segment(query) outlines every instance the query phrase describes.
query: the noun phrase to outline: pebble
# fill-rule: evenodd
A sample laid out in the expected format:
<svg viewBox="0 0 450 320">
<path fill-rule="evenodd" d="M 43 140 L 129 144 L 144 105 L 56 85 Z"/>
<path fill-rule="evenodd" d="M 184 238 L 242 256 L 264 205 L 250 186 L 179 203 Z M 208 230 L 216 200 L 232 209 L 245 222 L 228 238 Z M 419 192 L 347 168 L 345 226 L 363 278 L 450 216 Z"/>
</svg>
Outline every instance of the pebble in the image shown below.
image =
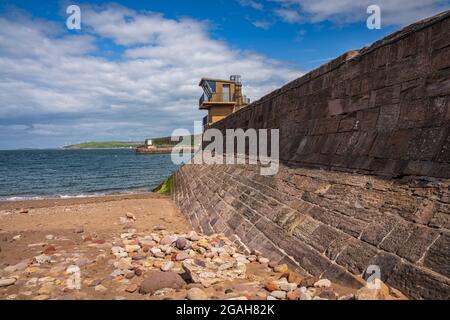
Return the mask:
<svg viewBox="0 0 450 320">
<path fill-rule="evenodd" d="M 75 264 L 79 267 L 82 267 L 90 263 L 89 259 L 82 257 L 75 260 Z"/>
<path fill-rule="evenodd" d="M 42 295 L 49 295 L 55 290 L 55 286 L 52 284 L 44 284 L 38 291 L 39 294 Z"/>
<path fill-rule="evenodd" d="M 47 262 L 51 262 L 51 257 L 47 255 L 43 254 L 44 255 L 41 255 L 34 257 L 34 261 L 39 264 L 42 264 Z"/>
<path fill-rule="evenodd" d="M 197 241 L 201 239 L 201 237 L 194 231 L 192 231 L 192 233 L 191 231 L 187 237 L 189 240 L 193 241 Z"/>
<path fill-rule="evenodd" d="M 170 261 L 169 261 L 162 263 L 161 270 L 164 271 L 170 271 L 174 266 L 174 262 Z"/>
<path fill-rule="evenodd" d="M 302 293 L 300 296 L 300 300 L 312 300 L 312 298 L 310 294 L 306 293 Z"/>
<path fill-rule="evenodd" d="M 48 235 L 46 235 L 45 238 L 47 240 L 53 240 L 54 238 L 54 236 L 50 234 Z"/>
<path fill-rule="evenodd" d="M 181 276 L 174 272 L 150 271 L 145 279 L 141 283 L 139 289 L 139 293 L 144 294 L 153 293 L 157 290 L 167 288 L 180 289 L 186 285 L 185 281 L 181 277 Z"/>
<path fill-rule="evenodd" d="M 15 265 L 16 270 L 18 271 L 22 271 L 26 269 L 31 261 L 22 261 Z"/>
<path fill-rule="evenodd" d="M 135 284 L 130 284 L 132 285 L 127 286 L 125 289 L 126 292 L 130 293 L 134 293 L 138 288 L 139 287 Z"/>
<path fill-rule="evenodd" d="M 329 300 L 335 300 L 337 298 L 337 294 L 334 292 L 332 288 L 326 288 L 320 292 L 319 297 L 322 298 Z"/>
<path fill-rule="evenodd" d="M 127 218 L 134 221 L 136 220 L 136 217 L 134 216 L 135 215 L 129 212 L 126 213 L 126 218 Z"/>
<path fill-rule="evenodd" d="M 154 247 L 150 249 L 150 252 L 154 255 L 155 255 L 162 252 L 161 249 Z"/>
<path fill-rule="evenodd" d="M 207 300 L 208 298 L 207 294 L 202 290 L 198 288 L 192 288 L 187 291 L 187 296 L 188 300 Z"/>
<path fill-rule="evenodd" d="M 117 257 L 126 257 L 128 256 L 124 248 L 117 246 L 113 246 L 111 249 L 112 254 L 116 256 Z"/>
<path fill-rule="evenodd" d="M 272 281 L 265 283 L 265 289 L 269 291 L 270 292 L 275 291 L 280 289 L 279 284 L 273 281 Z"/>
<path fill-rule="evenodd" d="M 16 271 L 17 269 L 15 265 L 13 266 L 9 266 L 4 268 L 3 270 L 7 273 L 12 273 Z"/>
<path fill-rule="evenodd" d="M 133 264 L 132 266 L 131 259 L 129 258 L 121 258 L 118 262 L 116 266 L 118 269 L 123 270 L 132 270 L 133 268 Z"/>
<path fill-rule="evenodd" d="M 125 247 L 125 251 L 129 253 L 134 252 L 135 252 L 139 251 L 141 247 L 138 245 L 126 245 Z"/>
<path fill-rule="evenodd" d="M 174 243 L 176 240 L 177 242 L 178 237 L 173 235 L 168 235 L 164 237 L 158 242 L 162 245 L 170 245 Z"/>
<path fill-rule="evenodd" d="M 258 250 L 255 249 L 251 251 L 251 255 L 260 256 L 262 255 L 262 252 Z"/>
<path fill-rule="evenodd" d="M 295 290 L 297 288 L 297 284 L 293 283 L 283 283 L 279 286 L 282 291 L 284 291 L 289 292 Z"/>
<path fill-rule="evenodd" d="M 56 252 L 56 248 L 52 245 L 48 245 L 43 251 L 42 253 L 46 255 L 51 255 L 55 253 Z"/>
<path fill-rule="evenodd" d="M 313 277 L 307 277 L 305 278 L 301 281 L 300 286 L 305 287 L 310 287 L 314 286 L 314 283 L 316 283 L 318 279 L 317 279 Z"/>
<path fill-rule="evenodd" d="M 94 289 L 96 292 L 104 292 L 108 290 L 106 287 L 100 284 L 100 285 L 95 286 Z"/>
<path fill-rule="evenodd" d="M 66 271 L 68 274 L 72 274 L 78 272 L 80 272 L 80 270 L 79 266 L 75 265 L 70 265 L 66 270 Z"/>
<path fill-rule="evenodd" d="M 327 279 L 322 279 L 318 280 L 318 281 L 314 283 L 314 287 L 323 288 L 329 288 L 331 285 L 331 281 Z"/>
<path fill-rule="evenodd" d="M 10 286 L 16 283 L 17 279 L 13 278 L 9 278 L 5 279 L 0 279 L 0 287 L 5 287 Z"/>
<path fill-rule="evenodd" d="M 274 269 L 275 272 L 280 273 L 287 273 L 289 270 L 287 265 L 285 264 L 279 264 L 281 265 L 277 265 Z"/>
<path fill-rule="evenodd" d="M 84 227 L 82 226 L 76 226 L 74 229 L 74 233 L 83 233 L 84 231 Z"/>
<path fill-rule="evenodd" d="M 17 241 L 21 239 L 21 235 L 15 235 L 17 236 L 13 236 L 12 239 L 15 241 Z"/>
<path fill-rule="evenodd" d="M 185 252 L 180 252 L 182 253 L 178 253 L 176 256 L 176 260 L 178 261 L 182 261 L 185 260 L 189 258 L 189 254 Z"/>
<path fill-rule="evenodd" d="M 188 244 L 188 240 L 184 238 L 181 237 L 176 240 L 175 245 L 178 249 L 183 250 L 185 250 Z"/>
<path fill-rule="evenodd" d="M 290 300 L 298 300 L 300 296 L 299 292 L 297 291 L 292 292 L 287 294 L 287 299 Z"/>
<path fill-rule="evenodd" d="M 285 299 L 286 297 L 286 293 L 285 291 L 281 291 L 277 290 L 278 291 L 273 291 L 269 294 L 272 296 L 278 299 Z"/>
<path fill-rule="evenodd" d="M 348 294 L 342 296 L 337 299 L 339 300 L 353 300 L 355 299 L 355 295 L 352 293 Z"/>
<path fill-rule="evenodd" d="M 258 262 L 262 264 L 268 264 L 270 261 L 268 258 L 260 257 L 258 257 Z"/>
</svg>

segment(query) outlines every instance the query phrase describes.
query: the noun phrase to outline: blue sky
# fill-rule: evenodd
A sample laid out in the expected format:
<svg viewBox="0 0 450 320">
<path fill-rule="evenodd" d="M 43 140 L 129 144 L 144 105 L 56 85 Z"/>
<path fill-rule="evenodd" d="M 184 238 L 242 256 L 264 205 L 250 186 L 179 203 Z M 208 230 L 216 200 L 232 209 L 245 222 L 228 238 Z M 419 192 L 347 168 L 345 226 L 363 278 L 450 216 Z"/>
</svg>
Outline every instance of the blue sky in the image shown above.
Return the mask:
<svg viewBox="0 0 450 320">
<path fill-rule="evenodd" d="M 18 0 L 0 2 L 0 149 L 57 147 L 65 144 L 96 140 L 137 140 L 169 134 L 176 128 L 192 128 L 194 120 L 200 120 L 205 113 L 198 110 L 198 97 L 202 94 L 197 82 L 201 76 L 226 78 L 231 74 L 242 74 L 245 93 L 254 100 L 289 81 L 349 50 L 364 47 L 411 22 L 449 8 L 449 1 L 433 0 L 383 0 L 379 1 L 321 0 L 211 0 L 91 1 L 36 1 Z M 68 30 L 65 25 L 67 15 L 65 11 L 70 3 L 81 6 L 81 31 Z M 382 27 L 379 31 L 366 28 L 367 5 L 376 3 L 381 7 Z"/>
</svg>

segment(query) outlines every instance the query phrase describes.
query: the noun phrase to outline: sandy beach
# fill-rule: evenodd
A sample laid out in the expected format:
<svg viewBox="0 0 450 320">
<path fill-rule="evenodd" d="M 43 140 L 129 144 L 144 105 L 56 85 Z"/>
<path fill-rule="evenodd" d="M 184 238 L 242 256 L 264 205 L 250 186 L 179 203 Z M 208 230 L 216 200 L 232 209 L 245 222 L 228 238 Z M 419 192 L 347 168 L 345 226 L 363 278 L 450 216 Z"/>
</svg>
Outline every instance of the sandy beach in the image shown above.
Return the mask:
<svg viewBox="0 0 450 320">
<path fill-rule="evenodd" d="M 142 232 L 148 232 L 156 226 L 163 228 L 169 228 L 175 232 L 183 232 L 188 230 L 188 224 L 171 201 L 166 197 L 151 193 L 144 193 L 98 197 L 20 201 L 14 202 L 10 201 L 0 202 L 0 265 L 1 269 L 25 262 L 27 266 L 32 264 L 31 260 L 37 255 L 44 253 L 52 253 L 63 260 L 74 261 L 87 258 L 86 262 L 95 261 L 100 251 L 107 251 L 102 248 L 110 246 L 111 240 L 121 234 L 124 229 L 134 228 Z M 34 294 L 33 290 L 25 290 L 25 282 L 37 275 L 41 278 L 48 276 L 59 276 L 60 287 L 64 289 L 64 281 L 66 268 L 39 268 L 42 270 L 30 269 L 23 278 L 21 274 L 16 285 L 5 288 L 0 288 L 0 299 L 15 298 L 23 299 L 46 298 L 46 295 Z M 100 278 L 108 276 L 108 259 L 98 259 L 93 270 L 86 268 L 87 272 L 83 276 L 84 280 L 94 277 Z M 69 295 L 63 293 L 60 298 L 65 297 L 77 299 L 90 298 L 113 299 L 114 295 L 106 293 L 97 293 L 94 289 L 89 294 L 82 290 Z M 48 286 L 49 295 L 56 292 L 56 288 Z M 126 218 L 127 214 L 135 216 L 135 220 Z M 134 299 L 141 298 L 137 294 Z M 2 276 L 6 274 L 0 270 Z"/>
</svg>

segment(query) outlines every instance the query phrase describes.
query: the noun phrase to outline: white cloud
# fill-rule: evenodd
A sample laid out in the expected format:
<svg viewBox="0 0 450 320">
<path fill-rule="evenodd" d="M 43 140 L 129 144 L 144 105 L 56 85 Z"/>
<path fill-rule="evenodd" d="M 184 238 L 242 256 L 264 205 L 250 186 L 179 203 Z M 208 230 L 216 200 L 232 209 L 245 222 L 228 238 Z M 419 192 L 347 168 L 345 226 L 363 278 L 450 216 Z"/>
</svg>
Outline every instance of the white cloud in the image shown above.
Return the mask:
<svg viewBox="0 0 450 320">
<path fill-rule="evenodd" d="M 327 0 L 271 0 L 278 3 L 279 7 L 275 9 L 275 13 L 288 23 L 309 22 L 313 23 L 328 20 L 341 24 L 351 23 L 366 20 L 368 16 L 366 10 L 369 5 L 375 4 L 380 6 L 382 16 L 382 25 L 404 25 L 432 15 L 441 11 L 448 9 L 448 0 L 343 0 L 335 0 L 331 1 Z"/>
<path fill-rule="evenodd" d="M 0 124 L 22 126 L 23 134 L 34 134 L 36 139 L 43 135 L 47 136 L 52 132 L 62 140 L 73 141 L 101 137 L 119 139 L 143 139 L 148 136 L 171 133 L 173 128 L 191 126 L 194 120 L 200 120 L 204 113 L 198 110 L 198 100 L 202 91 L 197 85 L 202 76 L 225 78 L 232 74 L 242 74 L 245 93 L 253 100 L 289 81 L 301 75 L 300 71 L 259 54 L 236 49 L 223 42 L 213 39 L 207 32 L 208 25 L 203 22 L 186 18 L 176 20 L 166 18 L 159 14 L 148 12 L 140 12 L 117 6 L 110 6 L 105 8 L 82 8 L 82 33 L 71 33 L 47 22 L 30 19 L 22 20 L 18 18 L 0 17 L 0 102 Z M 114 59 L 108 58 L 100 48 L 107 40 L 121 50 Z M 0 126 L 0 135 L 5 136 L 4 128 Z"/>
<path fill-rule="evenodd" d="M 282 18 L 283 21 L 290 23 L 294 23 L 301 22 L 302 20 L 302 18 L 298 11 L 294 9 L 281 8 L 275 10 L 276 15 L 277 15 Z"/>
</svg>

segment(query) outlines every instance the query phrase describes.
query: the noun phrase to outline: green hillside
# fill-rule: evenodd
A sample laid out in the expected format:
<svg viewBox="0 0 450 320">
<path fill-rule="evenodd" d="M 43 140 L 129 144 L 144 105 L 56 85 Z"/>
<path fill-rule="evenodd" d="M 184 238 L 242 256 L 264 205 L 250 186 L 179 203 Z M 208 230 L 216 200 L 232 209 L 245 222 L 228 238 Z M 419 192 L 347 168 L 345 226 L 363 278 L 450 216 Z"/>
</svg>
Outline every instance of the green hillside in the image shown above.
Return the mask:
<svg viewBox="0 0 450 320">
<path fill-rule="evenodd" d="M 127 142 L 119 141 L 106 141 L 104 142 L 87 142 L 76 144 L 63 146 L 64 149 L 98 149 L 119 148 L 135 148 L 143 145 L 145 141 L 131 141 Z M 180 142 L 175 142 L 171 141 L 171 136 L 166 136 L 168 137 L 163 137 L 151 138 L 153 145 L 163 147 L 169 147 L 177 145 Z M 183 144 L 190 144 L 189 139 Z"/>
</svg>

